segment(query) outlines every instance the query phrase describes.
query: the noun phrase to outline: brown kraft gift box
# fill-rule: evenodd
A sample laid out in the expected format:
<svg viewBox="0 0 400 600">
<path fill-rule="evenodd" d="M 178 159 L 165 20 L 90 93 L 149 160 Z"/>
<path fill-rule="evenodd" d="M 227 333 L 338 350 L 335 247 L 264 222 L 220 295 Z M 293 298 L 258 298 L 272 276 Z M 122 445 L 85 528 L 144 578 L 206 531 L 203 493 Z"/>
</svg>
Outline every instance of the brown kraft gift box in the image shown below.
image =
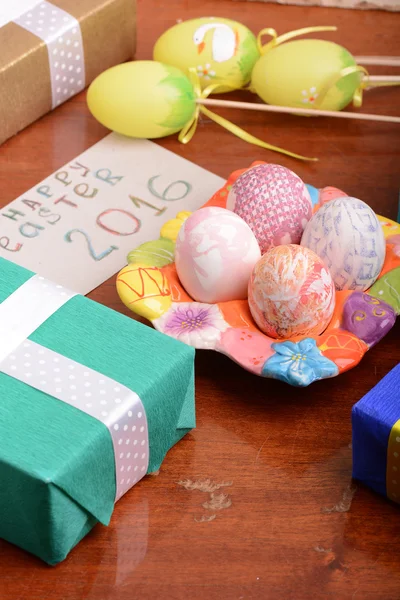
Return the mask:
<svg viewBox="0 0 400 600">
<path fill-rule="evenodd" d="M 0 144 L 48 112 L 52 109 L 52 98 L 51 75 L 48 47 L 42 39 L 14 22 L 9 22 L 0 28 Z M 52 0 L 51 4 L 69 14 L 79 22 L 82 35 L 86 86 L 100 73 L 110 67 L 133 58 L 135 50 L 136 36 L 136 0 Z"/>
</svg>

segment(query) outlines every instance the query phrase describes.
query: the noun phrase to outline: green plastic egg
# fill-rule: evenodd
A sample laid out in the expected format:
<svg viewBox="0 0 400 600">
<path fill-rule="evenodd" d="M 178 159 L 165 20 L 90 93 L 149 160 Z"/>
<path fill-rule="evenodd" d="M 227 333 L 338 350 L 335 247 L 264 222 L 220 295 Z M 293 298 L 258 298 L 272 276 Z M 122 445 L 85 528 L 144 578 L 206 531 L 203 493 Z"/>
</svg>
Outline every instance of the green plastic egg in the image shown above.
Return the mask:
<svg viewBox="0 0 400 600">
<path fill-rule="evenodd" d="M 199 76 L 202 89 L 212 84 L 223 83 L 227 84 L 218 87 L 217 92 L 229 91 L 233 88 L 240 88 L 247 84 L 250 80 L 253 67 L 259 57 L 256 38 L 250 30 L 242 24 L 228 19 L 211 17 L 189 20 L 178 24 L 167 30 L 156 42 L 153 55 L 155 60 L 177 67 L 186 73 L 189 68 L 194 68 Z"/>
<path fill-rule="evenodd" d="M 95 118 L 106 127 L 111 130 L 129 136 L 140 138 L 159 138 L 178 132 L 188 123 L 195 112 L 196 106 L 196 100 L 193 86 L 187 77 L 177 68 L 152 61 L 137 61 L 121 64 L 111 68 L 99 75 L 90 85 L 87 96 L 87 101 L 89 109 Z"/>
<path fill-rule="evenodd" d="M 266 103 L 276 105 L 307 108 L 312 107 L 328 110 L 341 110 L 352 101 L 353 96 L 362 79 L 363 73 L 357 72 L 341 77 L 341 71 L 349 67 L 356 67 L 356 62 L 353 56 L 344 48 L 330 41 L 309 39 L 305 40 L 297 40 L 278 45 L 267 51 L 258 61 L 253 69 L 251 87 Z M 330 90 L 324 95 L 325 88 Z"/>
</svg>

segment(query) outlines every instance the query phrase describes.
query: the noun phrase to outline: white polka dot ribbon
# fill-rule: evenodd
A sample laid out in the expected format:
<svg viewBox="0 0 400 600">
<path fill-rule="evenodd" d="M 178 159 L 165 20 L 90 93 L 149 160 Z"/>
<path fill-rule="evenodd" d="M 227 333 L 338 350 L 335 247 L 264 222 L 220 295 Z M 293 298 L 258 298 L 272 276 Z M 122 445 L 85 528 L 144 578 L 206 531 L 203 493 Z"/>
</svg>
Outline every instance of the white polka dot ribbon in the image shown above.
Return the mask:
<svg viewBox="0 0 400 600">
<path fill-rule="evenodd" d="M 52 109 L 80 91 L 85 88 L 85 73 L 83 41 L 79 22 L 71 15 L 62 9 L 45 0 L 32 8 L 15 19 L 15 23 L 42 39 L 47 46 L 48 51 L 52 93 Z"/>
<path fill-rule="evenodd" d="M 26 339 L 33 332 L 75 294 L 39 276 L 33 276 L 0 304 L 0 371 L 84 412 L 105 424 L 110 432 L 114 449 L 116 473 L 116 501 L 143 477 L 147 472 L 149 460 L 148 428 L 145 411 L 141 400 L 136 393 L 112 379 L 45 347 Z"/>
<path fill-rule="evenodd" d="M 29 279 L 0 304 L 0 363 L 32 334 L 35 330 L 64 304 L 76 294 L 57 284 L 37 275 Z"/>
</svg>

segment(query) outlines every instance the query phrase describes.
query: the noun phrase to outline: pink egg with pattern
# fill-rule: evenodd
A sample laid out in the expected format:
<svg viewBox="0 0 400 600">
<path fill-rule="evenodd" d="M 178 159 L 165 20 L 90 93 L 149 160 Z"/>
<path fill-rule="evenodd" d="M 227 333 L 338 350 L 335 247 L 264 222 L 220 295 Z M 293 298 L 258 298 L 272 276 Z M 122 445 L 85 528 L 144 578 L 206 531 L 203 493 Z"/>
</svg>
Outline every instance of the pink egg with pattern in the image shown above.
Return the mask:
<svg viewBox="0 0 400 600">
<path fill-rule="evenodd" d="M 295 245 L 283 245 L 273 248 L 263 255 L 254 268 L 249 284 L 249 305 L 253 318 L 260 329 L 269 336 L 275 338 L 290 338 L 298 336 L 315 336 L 321 334 L 329 324 L 334 310 L 335 302 L 335 288 L 331 275 L 321 259 L 313 252 L 306 248 Z"/>
<path fill-rule="evenodd" d="M 261 255 L 260 249 L 256 239 L 249 226 L 238 216 L 227 209 L 216 207 L 206 207 L 194 212 L 184 223 L 180 229 L 176 243 L 175 254 L 175 263 L 178 276 L 183 286 L 191 297 L 195 300 L 206 303 L 214 303 L 232 300 L 247 299 L 248 282 L 255 263 L 260 259 Z"/>
<path fill-rule="evenodd" d="M 233 184 L 227 199 L 227 208 L 237 214 L 249 225 L 256 237 L 262 253 L 266 252 L 269 248 L 283 244 L 299 244 L 305 227 L 312 215 L 312 203 L 310 195 L 305 184 L 295 173 L 283 166 L 272 164 L 261 164 L 253 167 L 244 172 Z"/>
</svg>

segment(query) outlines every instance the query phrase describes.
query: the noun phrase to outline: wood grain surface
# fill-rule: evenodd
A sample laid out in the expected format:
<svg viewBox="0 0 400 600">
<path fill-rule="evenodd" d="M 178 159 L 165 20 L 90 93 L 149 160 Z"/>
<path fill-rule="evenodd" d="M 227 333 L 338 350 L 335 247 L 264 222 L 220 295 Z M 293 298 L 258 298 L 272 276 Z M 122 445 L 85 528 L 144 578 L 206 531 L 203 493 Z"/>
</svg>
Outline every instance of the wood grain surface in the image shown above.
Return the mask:
<svg viewBox="0 0 400 600">
<path fill-rule="evenodd" d="M 400 323 L 368 354 L 357 368 L 341 376 L 300 389 L 250 375 L 221 355 L 199 351 L 196 360 L 197 429 L 170 451 L 158 475 L 146 478 L 117 504 L 110 527 L 97 526 L 59 567 L 48 567 L 18 548 L 0 540 L 0 600 L 118 600 L 149 599 L 174 600 L 272 600 L 279 599 L 398 600 L 400 596 L 400 508 L 351 480 L 351 406 L 400 361 Z M 318 119 L 225 110 L 219 112 L 253 134 L 280 146 L 321 159 L 317 164 L 305 164 L 246 144 L 211 122 L 202 120 L 193 140 L 184 147 L 173 137 L 160 141 L 163 146 L 224 177 L 257 159 L 280 163 L 295 170 L 304 180 L 318 187 L 332 184 L 366 201 L 381 214 L 395 219 L 399 187 L 400 129 L 398 125 Z M 138 58 L 151 58 L 152 46 L 158 35 L 178 20 L 212 14 L 239 20 L 254 30 L 273 25 L 280 33 L 309 25 L 337 25 L 340 31 L 323 37 L 339 41 L 354 54 L 399 54 L 400 30 L 398 17 L 389 13 L 273 5 L 264 3 L 198 0 L 140 0 L 138 8 Z M 0 147 L 0 203 L 6 204 L 107 134 L 87 111 L 83 92 Z M 365 93 L 364 112 L 400 115 L 399 89 L 385 89 Z M 90 295 L 93 299 L 126 313 L 116 295 L 113 277 Z M 232 99 L 257 100 L 245 92 L 232 94 Z M 373 74 L 396 71 L 371 67 Z"/>
</svg>

